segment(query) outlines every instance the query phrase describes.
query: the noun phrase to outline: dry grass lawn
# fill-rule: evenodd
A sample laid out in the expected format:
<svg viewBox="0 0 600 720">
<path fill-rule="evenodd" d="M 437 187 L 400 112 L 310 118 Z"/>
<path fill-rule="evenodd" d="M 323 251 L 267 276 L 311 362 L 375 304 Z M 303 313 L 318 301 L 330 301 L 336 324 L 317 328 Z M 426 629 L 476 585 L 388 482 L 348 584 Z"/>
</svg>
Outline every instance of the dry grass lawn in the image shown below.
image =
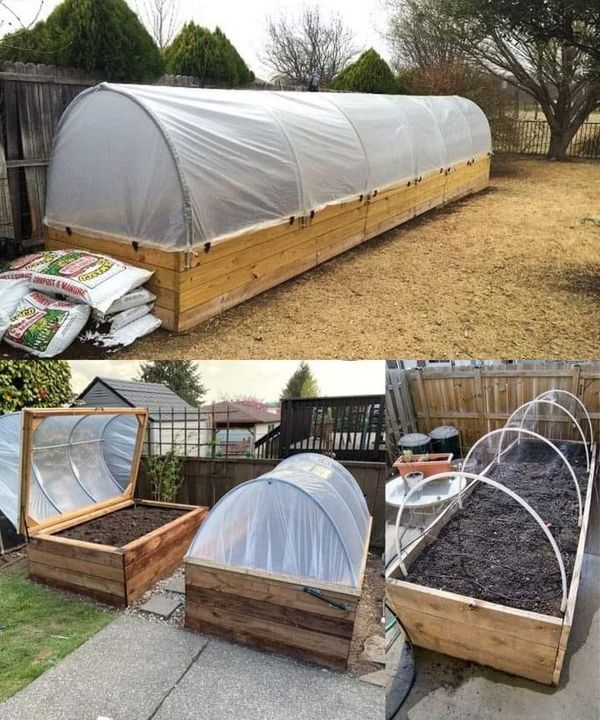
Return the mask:
<svg viewBox="0 0 600 720">
<path fill-rule="evenodd" d="M 324 265 L 240 305 L 181 337 L 162 332 L 141 341 L 116 357 L 185 358 L 261 358 L 506 357 L 596 357 L 600 349 L 600 163 L 591 161 L 553 163 L 538 159 L 495 158 L 490 189 L 412 221 L 334 259 Z"/>
</svg>

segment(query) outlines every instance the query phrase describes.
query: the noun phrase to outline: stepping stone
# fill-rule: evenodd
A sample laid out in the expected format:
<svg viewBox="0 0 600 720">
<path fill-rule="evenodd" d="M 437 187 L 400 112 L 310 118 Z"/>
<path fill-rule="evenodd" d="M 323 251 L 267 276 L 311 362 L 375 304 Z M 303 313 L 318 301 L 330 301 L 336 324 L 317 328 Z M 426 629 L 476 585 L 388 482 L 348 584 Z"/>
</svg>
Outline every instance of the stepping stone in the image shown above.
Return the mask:
<svg viewBox="0 0 600 720">
<path fill-rule="evenodd" d="M 366 661 L 383 665 L 385 665 L 385 661 L 386 643 L 385 638 L 381 635 L 373 635 L 364 642 L 361 658 Z"/>
<path fill-rule="evenodd" d="M 359 681 L 374 685 L 378 687 L 385 688 L 387 683 L 388 675 L 387 670 L 379 670 L 359 677 Z"/>
<path fill-rule="evenodd" d="M 185 580 L 183 574 L 178 576 L 170 579 L 166 585 L 165 588 L 166 591 L 180 594 L 185 594 Z"/>
<path fill-rule="evenodd" d="M 154 614 L 167 620 L 182 603 L 180 599 L 160 595 L 156 595 L 139 607 L 140 610 L 149 613 Z"/>
</svg>

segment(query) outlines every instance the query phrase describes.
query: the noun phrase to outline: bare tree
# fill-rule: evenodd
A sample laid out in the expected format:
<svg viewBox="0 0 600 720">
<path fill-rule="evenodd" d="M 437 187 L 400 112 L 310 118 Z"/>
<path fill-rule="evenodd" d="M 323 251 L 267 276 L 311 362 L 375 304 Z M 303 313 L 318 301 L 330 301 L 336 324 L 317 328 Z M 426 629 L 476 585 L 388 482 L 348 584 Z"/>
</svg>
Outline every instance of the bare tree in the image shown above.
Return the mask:
<svg viewBox="0 0 600 720">
<path fill-rule="evenodd" d="M 138 14 L 141 18 L 160 49 L 162 51 L 169 45 L 179 28 L 180 24 L 180 4 L 179 0 L 143 0 L 138 6 Z"/>
<path fill-rule="evenodd" d="M 568 145 L 591 112 L 600 105 L 600 83 L 589 75 L 589 56 L 580 48 L 561 38 L 551 36 L 533 38 L 530 32 L 519 23 L 510 24 L 500 21 L 490 12 L 487 16 L 483 5 L 477 3 L 478 13 L 456 11 L 452 4 L 442 0 L 411 0 L 420 15 L 420 26 L 434 27 L 441 23 L 447 40 L 455 46 L 455 51 L 470 63 L 523 91 L 539 103 L 549 125 L 551 137 L 548 158 L 565 160 Z M 413 41 L 404 32 L 405 0 L 389 0 L 393 11 L 389 34 L 397 38 L 396 48 L 410 57 L 415 47 Z M 566 10 L 563 21 L 576 24 L 580 21 Z"/>
<path fill-rule="evenodd" d="M 324 18 L 318 6 L 302 8 L 298 15 L 292 17 L 282 12 L 276 18 L 270 17 L 267 21 L 267 40 L 261 59 L 278 77 L 293 83 L 305 85 L 315 73 L 319 74 L 321 82 L 327 83 L 346 66 L 359 50 L 354 43 L 352 32 L 344 24 L 338 13 Z"/>
<path fill-rule="evenodd" d="M 32 16 L 26 18 L 16 8 L 19 3 L 11 2 L 7 0 L 0 0 L 0 34 L 6 27 L 10 33 L 19 30 L 27 29 L 37 22 L 46 0 L 40 0 L 36 10 Z"/>
</svg>

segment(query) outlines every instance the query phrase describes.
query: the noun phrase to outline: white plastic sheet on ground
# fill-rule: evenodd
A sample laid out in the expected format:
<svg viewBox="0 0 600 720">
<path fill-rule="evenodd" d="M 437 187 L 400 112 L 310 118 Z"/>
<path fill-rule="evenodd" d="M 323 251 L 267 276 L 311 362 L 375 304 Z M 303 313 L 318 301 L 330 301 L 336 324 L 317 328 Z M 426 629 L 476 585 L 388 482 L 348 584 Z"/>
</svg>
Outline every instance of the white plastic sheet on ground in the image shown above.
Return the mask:
<svg viewBox="0 0 600 720">
<path fill-rule="evenodd" d="M 127 486 L 130 475 L 139 425 L 134 415 L 108 415 L 49 416 L 43 419 L 33 434 L 28 515 L 37 522 L 120 495 Z M 0 416 L 0 509 L 13 524 L 17 525 L 19 509 L 21 446 L 21 413 Z"/>
<path fill-rule="evenodd" d="M 178 250 L 221 239 L 353 197 L 491 152 L 490 128 L 483 112 L 471 101 L 458 97 L 426 97 L 329 93 L 321 94 L 101 84 L 79 95 L 63 114 L 55 140 L 49 171 L 46 218 L 47 225 L 108 235 L 167 250 Z"/>
<path fill-rule="evenodd" d="M 358 587 L 362 562 L 368 538 L 369 513 L 362 493 L 354 478 L 336 461 L 314 454 L 299 454 L 286 459 L 270 472 L 234 488 L 215 505 L 199 529 L 188 551 L 190 557 L 223 565 L 237 566 L 291 576 L 300 579 L 310 579 Z"/>
</svg>

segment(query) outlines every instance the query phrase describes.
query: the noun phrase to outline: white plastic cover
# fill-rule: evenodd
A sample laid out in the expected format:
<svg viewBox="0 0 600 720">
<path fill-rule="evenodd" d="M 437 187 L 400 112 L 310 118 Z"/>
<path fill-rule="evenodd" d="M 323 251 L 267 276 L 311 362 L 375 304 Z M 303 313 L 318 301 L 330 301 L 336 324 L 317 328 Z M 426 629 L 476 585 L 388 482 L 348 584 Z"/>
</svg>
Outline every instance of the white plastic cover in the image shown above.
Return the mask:
<svg viewBox="0 0 600 720">
<path fill-rule="evenodd" d="M 121 494 L 127 486 L 131 471 L 138 430 L 137 418 L 133 415 L 98 415 L 50 416 L 43 419 L 33 434 L 28 515 L 38 523 L 57 515 L 84 507 Z M 18 520 L 18 506 L 20 489 L 21 435 L 21 413 L 0 416 L 0 509 L 16 527 Z"/>
<path fill-rule="evenodd" d="M 321 94 L 101 84 L 77 96 L 63 115 L 54 142 L 48 181 L 46 223 L 53 227 L 104 234 L 172 251 L 218 240 L 290 217 L 309 214 L 312 210 L 465 161 L 492 151 L 490 131 L 486 116 L 472 101 L 458 97 L 427 97 L 329 93 Z"/>
<path fill-rule="evenodd" d="M 361 566 L 368 537 L 369 514 L 360 488 L 350 473 L 334 460 L 313 454 L 299 454 L 286 459 L 270 472 L 234 488 L 215 505 L 199 529 L 188 551 L 189 557 L 218 564 L 242 567 L 286 575 L 299 579 L 310 579 L 356 587 L 360 581 Z"/>
</svg>

